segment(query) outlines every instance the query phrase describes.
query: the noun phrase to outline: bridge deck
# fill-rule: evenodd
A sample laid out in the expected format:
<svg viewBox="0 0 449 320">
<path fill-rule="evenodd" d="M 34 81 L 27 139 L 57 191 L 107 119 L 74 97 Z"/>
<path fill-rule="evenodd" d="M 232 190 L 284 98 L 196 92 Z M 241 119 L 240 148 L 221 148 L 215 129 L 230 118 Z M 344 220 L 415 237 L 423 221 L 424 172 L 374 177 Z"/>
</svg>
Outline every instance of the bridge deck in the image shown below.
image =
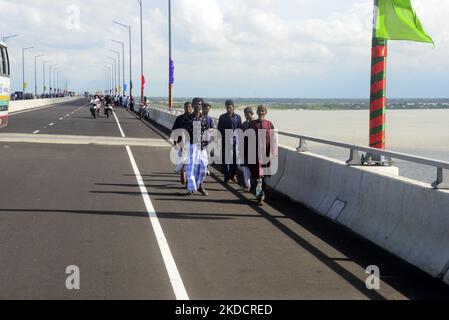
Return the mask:
<svg viewBox="0 0 449 320">
<path fill-rule="evenodd" d="M 206 183 L 210 197 L 198 195 L 187 199 L 170 162 L 164 132 L 156 125 L 142 123 L 125 110 L 117 109 L 117 117 L 127 139 L 123 140 L 115 118 L 90 119 L 87 104 L 79 102 L 12 116 L 8 128 L 0 129 L 0 259 L 2 266 L 0 277 L 0 298 L 174 299 L 175 295 L 148 212 L 125 145 L 129 145 L 143 179 L 185 289 L 191 299 L 405 299 L 449 297 L 448 287 L 344 229 L 300 206 L 273 193 L 263 208 L 253 202 L 253 196 L 242 192 L 240 186 L 223 184 L 220 173 L 214 168 Z M 76 264 L 81 270 L 81 291 L 68 291 L 65 287 L 65 268 Z M 382 279 L 380 291 L 372 291 L 365 288 L 366 268 L 372 264 L 380 267 Z M 149 139 L 155 143 L 144 146 L 132 144 L 142 138 Z M 95 145 L 85 143 L 94 139 Z M 41 134 L 43 140 L 36 143 Z"/>
</svg>

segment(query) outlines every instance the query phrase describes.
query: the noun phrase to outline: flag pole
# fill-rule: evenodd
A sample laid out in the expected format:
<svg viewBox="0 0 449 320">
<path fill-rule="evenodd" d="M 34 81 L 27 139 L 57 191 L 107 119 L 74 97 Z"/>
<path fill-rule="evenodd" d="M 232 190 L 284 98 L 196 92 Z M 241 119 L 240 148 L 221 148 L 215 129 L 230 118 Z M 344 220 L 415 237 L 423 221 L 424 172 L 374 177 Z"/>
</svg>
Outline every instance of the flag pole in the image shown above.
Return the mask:
<svg viewBox="0 0 449 320">
<path fill-rule="evenodd" d="M 388 52 L 387 47 L 387 39 L 376 38 L 376 29 L 378 14 L 378 8 L 379 0 L 374 0 L 374 10 L 373 31 L 372 42 L 371 65 L 371 78 L 370 101 L 370 112 L 369 139 L 370 147 L 385 150 L 386 140 L 386 113 L 387 103 L 386 94 L 387 56 Z M 385 165 L 385 157 L 369 154 L 366 157 L 368 164 Z"/>
</svg>

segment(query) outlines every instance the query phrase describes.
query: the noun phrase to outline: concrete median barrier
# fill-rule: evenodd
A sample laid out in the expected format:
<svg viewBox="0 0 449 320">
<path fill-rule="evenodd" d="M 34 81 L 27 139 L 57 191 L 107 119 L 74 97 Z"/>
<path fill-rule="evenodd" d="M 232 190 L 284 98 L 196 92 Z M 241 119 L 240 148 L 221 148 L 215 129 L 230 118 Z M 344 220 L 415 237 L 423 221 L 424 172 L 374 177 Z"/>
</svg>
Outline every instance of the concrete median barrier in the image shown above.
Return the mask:
<svg viewBox="0 0 449 320">
<path fill-rule="evenodd" d="M 23 111 L 44 107 L 64 103 L 84 99 L 81 97 L 66 97 L 64 98 L 42 99 L 11 101 L 9 104 L 9 113 L 12 114 Z"/>
<path fill-rule="evenodd" d="M 395 168 L 377 168 L 349 167 L 345 163 L 308 153 L 298 153 L 293 149 L 281 147 L 280 155 L 287 153 L 286 167 L 279 174 L 268 184 L 278 191 L 314 210 L 321 215 L 329 217 L 365 238 L 435 277 L 442 277 L 447 270 L 449 259 L 449 239 L 446 228 L 449 224 L 449 192 L 441 190 L 433 190 L 429 185 L 400 177 Z M 343 210 L 335 215 L 331 210 L 336 201 L 343 203 Z"/>
<path fill-rule="evenodd" d="M 282 146 L 279 151 L 280 163 L 279 172 L 268 181 L 268 185 L 277 191 L 346 227 L 368 240 L 433 276 L 437 278 L 443 278 L 449 284 L 449 238 L 447 230 L 449 225 L 449 191 L 432 189 L 430 185 L 406 178 L 400 177 L 398 169 L 394 167 L 364 167 L 348 166 L 343 162 L 307 152 L 299 153 L 294 149 Z M 153 120 L 168 128 L 173 124 L 175 116 L 162 111 L 154 110 Z"/>
</svg>

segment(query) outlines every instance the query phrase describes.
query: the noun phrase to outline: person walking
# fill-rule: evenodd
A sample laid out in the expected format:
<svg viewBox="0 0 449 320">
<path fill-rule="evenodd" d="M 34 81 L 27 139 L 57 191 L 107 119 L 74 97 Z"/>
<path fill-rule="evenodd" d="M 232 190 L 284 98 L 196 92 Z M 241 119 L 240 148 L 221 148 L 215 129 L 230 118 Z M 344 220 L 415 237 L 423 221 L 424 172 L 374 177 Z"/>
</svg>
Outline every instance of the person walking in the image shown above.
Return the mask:
<svg viewBox="0 0 449 320">
<path fill-rule="evenodd" d="M 176 167 L 175 172 L 180 174 L 180 181 L 182 185 L 186 185 L 185 162 L 186 164 L 186 150 L 178 145 L 182 142 L 182 137 L 179 137 L 177 141 L 174 141 L 174 146 L 178 148 L 178 161 Z M 184 114 L 177 117 L 173 126 L 172 132 L 179 129 L 185 129 L 185 125 L 186 119 L 189 115 L 190 116 L 193 112 L 192 102 L 186 102 L 184 106 Z"/>
<path fill-rule="evenodd" d="M 223 115 L 219 118 L 218 129 L 222 136 L 222 169 L 224 176 L 224 180 L 226 184 L 231 180 L 238 184 L 237 173 L 238 169 L 237 160 L 237 138 L 234 132 L 238 129 L 242 129 L 242 121 L 240 116 L 235 113 L 235 106 L 233 100 L 229 100 L 225 102 L 227 113 Z M 227 142 L 226 139 L 226 131 L 231 130 L 233 133 L 231 137 L 231 141 Z M 227 149 L 232 146 L 233 155 L 232 159 L 227 159 L 226 155 L 232 151 Z"/>
<path fill-rule="evenodd" d="M 265 156 L 268 157 L 273 154 L 277 156 L 277 142 L 273 140 L 273 146 L 271 139 L 271 134 L 275 129 L 273 123 L 265 119 L 267 118 L 268 110 L 266 106 L 260 105 L 257 110 L 258 119 L 249 123 L 249 129 L 254 130 L 256 135 L 256 146 L 257 150 L 256 157 L 256 164 L 248 164 L 253 178 L 257 181 L 256 196 L 259 204 L 262 206 L 265 200 L 266 183 L 266 179 L 271 177 L 268 173 L 271 163 L 263 164 L 263 159 L 260 158 L 260 153 L 265 151 Z M 259 136 L 259 131 L 265 131 L 265 139 L 261 140 Z"/>
<path fill-rule="evenodd" d="M 203 137 L 209 129 L 209 125 L 206 117 L 203 116 L 201 112 L 202 111 L 203 99 L 199 98 L 195 98 L 192 102 L 193 108 L 193 113 L 185 118 L 184 123 L 184 127 L 190 137 L 190 141 L 187 141 L 187 162 L 185 168 L 186 170 L 187 186 L 188 191 L 187 196 L 192 196 L 197 190 L 205 196 L 209 196 L 203 185 L 205 179 L 207 174 L 208 162 L 207 148 L 208 142 L 203 141 Z"/>
<path fill-rule="evenodd" d="M 244 187 L 245 191 L 250 192 L 251 190 L 251 176 L 252 178 L 251 172 L 249 166 L 249 153 L 248 155 L 249 149 L 248 141 L 249 140 L 245 139 L 244 144 L 243 153 L 244 164 L 242 165 L 242 169 L 244 177 Z M 252 107 L 248 107 L 244 109 L 244 113 L 246 121 L 242 124 L 242 129 L 245 133 L 250 127 L 251 122 L 254 120 L 254 113 Z"/>
</svg>

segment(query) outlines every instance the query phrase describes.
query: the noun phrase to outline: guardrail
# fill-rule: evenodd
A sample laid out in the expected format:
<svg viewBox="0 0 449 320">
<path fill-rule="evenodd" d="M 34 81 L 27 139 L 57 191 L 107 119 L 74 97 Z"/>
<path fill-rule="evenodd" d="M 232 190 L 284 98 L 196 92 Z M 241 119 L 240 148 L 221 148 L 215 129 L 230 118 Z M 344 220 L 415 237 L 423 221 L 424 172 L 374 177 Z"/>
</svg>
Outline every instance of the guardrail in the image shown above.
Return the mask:
<svg viewBox="0 0 449 320">
<path fill-rule="evenodd" d="M 325 145 L 342 148 L 349 150 L 349 159 L 346 163 L 350 166 L 365 166 L 374 164 L 391 165 L 392 163 L 391 159 L 396 159 L 422 165 L 434 167 L 436 170 L 436 181 L 431 184 L 432 188 L 437 189 L 449 189 L 449 162 L 423 157 L 397 152 L 343 143 L 335 141 L 300 135 L 282 131 L 278 131 L 278 135 L 292 138 L 299 139 L 299 146 L 297 149 L 298 152 L 306 152 L 309 150 L 307 142 L 313 142 Z M 169 108 L 157 106 L 152 106 L 152 108 L 167 112 L 176 115 L 182 114 L 182 112 L 176 109 L 170 110 Z M 373 156 L 384 157 L 385 159 L 378 161 L 372 161 Z M 363 156 L 361 152 L 367 153 Z"/>
</svg>

